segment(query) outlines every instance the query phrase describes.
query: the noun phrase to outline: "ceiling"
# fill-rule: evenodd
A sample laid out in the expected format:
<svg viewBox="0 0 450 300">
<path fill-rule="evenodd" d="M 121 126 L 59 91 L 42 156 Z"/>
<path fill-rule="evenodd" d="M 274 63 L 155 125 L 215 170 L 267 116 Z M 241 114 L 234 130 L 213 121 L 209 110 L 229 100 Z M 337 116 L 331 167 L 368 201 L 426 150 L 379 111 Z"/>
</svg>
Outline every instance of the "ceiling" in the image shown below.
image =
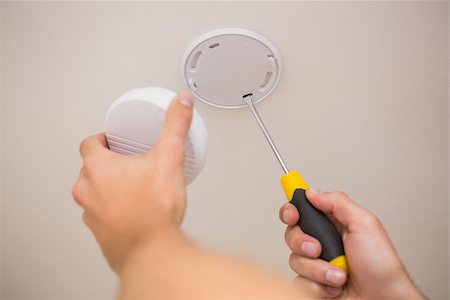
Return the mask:
<svg viewBox="0 0 450 300">
<path fill-rule="evenodd" d="M 179 91 L 185 89 L 180 72 L 181 57 L 191 41 L 203 33 L 222 27 L 240 27 L 254 30 L 270 38 L 281 53 L 284 63 L 282 78 L 274 92 L 257 107 L 289 167 L 301 171 L 310 185 L 325 190 L 344 190 L 360 204 L 376 213 L 384 223 L 412 277 L 430 298 L 448 298 L 448 128 L 447 71 L 448 6 L 446 2 L 167 2 L 23 3 L 3 2 L 1 8 L 2 100 L 1 104 L 2 236 L 2 298 L 107 299 L 114 295 L 115 278 L 104 261 L 94 239 L 81 222 L 81 211 L 71 199 L 70 191 L 79 171 L 78 143 L 85 137 L 103 130 L 104 116 L 110 104 L 125 91 L 138 87 L 160 86 Z M 279 181 L 282 171 L 248 109 L 222 110 L 196 101 L 196 107 L 206 123 L 209 133 L 209 147 L 206 165 L 202 173 L 189 187 L 188 209 L 183 227 L 187 234 L 203 245 L 252 259 L 289 278 L 294 277 L 287 264 L 289 252 L 283 238 L 284 226 L 278 221 L 278 209 L 285 201 Z"/>
</svg>

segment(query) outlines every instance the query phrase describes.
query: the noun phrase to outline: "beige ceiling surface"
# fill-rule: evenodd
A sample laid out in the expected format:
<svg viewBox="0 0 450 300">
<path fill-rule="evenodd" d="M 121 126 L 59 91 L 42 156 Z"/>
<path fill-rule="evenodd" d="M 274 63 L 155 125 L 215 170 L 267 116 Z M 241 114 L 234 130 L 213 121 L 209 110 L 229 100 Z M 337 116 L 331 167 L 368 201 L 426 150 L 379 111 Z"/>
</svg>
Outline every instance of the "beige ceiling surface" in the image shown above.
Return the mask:
<svg viewBox="0 0 450 300">
<path fill-rule="evenodd" d="M 380 2 L 350 3 L 304 2 L 196 3 L 5 3 L 1 4 L 2 163 L 1 254 L 2 297 L 6 299 L 89 299 L 112 298 L 116 280 L 107 267 L 93 238 L 80 220 L 81 210 L 71 201 L 70 190 L 79 170 L 78 143 L 86 136 L 102 130 L 104 115 L 111 102 L 130 88 L 154 85 L 179 90 L 184 89 L 179 67 L 182 54 L 193 38 L 210 30 L 229 26 L 253 29 L 269 37 L 280 50 L 284 63 L 284 75 L 274 93 L 257 106 L 289 167 L 300 170 L 312 186 L 327 190 L 344 190 L 358 202 L 376 213 L 385 225 L 414 281 L 432 298 L 448 298 L 448 178 L 447 55 L 448 11 L 446 2 L 423 3 L 417 2 L 393 3 Z M 184 226 L 185 231 L 202 245 L 248 257 L 289 278 L 294 276 L 287 264 L 289 252 L 283 241 L 284 227 L 278 220 L 278 209 L 285 200 L 279 182 L 282 171 L 248 110 L 222 110 L 197 102 L 197 109 L 205 120 L 209 133 L 209 149 L 205 169 L 189 188 L 189 204 Z"/>
</svg>

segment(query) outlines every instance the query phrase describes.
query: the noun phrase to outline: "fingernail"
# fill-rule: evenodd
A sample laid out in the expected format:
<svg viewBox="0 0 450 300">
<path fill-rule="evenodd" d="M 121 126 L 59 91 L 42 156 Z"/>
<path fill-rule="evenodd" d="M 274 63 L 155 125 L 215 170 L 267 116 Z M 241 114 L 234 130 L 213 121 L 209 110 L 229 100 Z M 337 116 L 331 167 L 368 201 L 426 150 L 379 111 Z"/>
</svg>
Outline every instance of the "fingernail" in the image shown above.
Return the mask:
<svg viewBox="0 0 450 300">
<path fill-rule="evenodd" d="M 338 285 L 343 283 L 345 279 L 345 272 L 339 269 L 328 269 L 325 274 L 326 279 L 331 283 Z"/>
<path fill-rule="evenodd" d="M 282 215 L 283 221 L 286 223 L 288 223 L 289 217 L 290 213 L 289 215 L 289 210 L 285 210 Z"/>
<path fill-rule="evenodd" d="M 303 252 L 305 254 L 309 256 L 314 256 L 316 255 L 317 247 L 315 243 L 310 242 L 306 241 L 301 244 L 301 249 Z"/>
<path fill-rule="evenodd" d="M 192 108 L 194 103 L 194 101 L 193 96 L 189 93 L 181 93 L 179 96 L 179 102 L 184 106 L 188 108 Z"/>
<path fill-rule="evenodd" d="M 321 191 L 318 189 L 314 188 L 310 188 L 309 190 L 308 188 L 309 193 L 316 195 L 321 194 Z"/>
</svg>

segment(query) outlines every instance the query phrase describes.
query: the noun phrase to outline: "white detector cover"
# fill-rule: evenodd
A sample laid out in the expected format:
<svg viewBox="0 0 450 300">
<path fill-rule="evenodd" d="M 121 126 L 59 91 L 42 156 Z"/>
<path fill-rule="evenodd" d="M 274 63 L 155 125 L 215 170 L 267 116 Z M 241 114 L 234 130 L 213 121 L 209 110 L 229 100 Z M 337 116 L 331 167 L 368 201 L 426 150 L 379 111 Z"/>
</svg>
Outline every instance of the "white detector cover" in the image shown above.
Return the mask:
<svg viewBox="0 0 450 300">
<path fill-rule="evenodd" d="M 187 50 L 182 61 L 182 74 L 185 82 L 197 98 L 211 105 L 223 108 L 235 108 L 246 107 L 243 96 L 251 93 L 254 104 L 268 95 L 274 88 L 279 80 L 282 72 L 281 56 L 273 44 L 265 37 L 253 31 L 237 28 L 226 28 L 207 33 L 193 42 Z"/>
<path fill-rule="evenodd" d="M 167 89 L 157 87 L 138 88 L 129 91 L 114 101 L 107 112 L 105 124 L 105 132 L 109 148 L 115 152 L 127 155 L 134 155 L 146 153 L 156 145 L 163 127 L 166 111 L 171 101 L 176 95 L 176 93 Z M 185 168 L 184 166 L 186 184 L 191 183 L 195 177 L 199 174 L 203 167 L 206 155 L 207 139 L 207 131 L 204 123 L 199 114 L 194 110 L 192 121 L 185 144 Z"/>
</svg>

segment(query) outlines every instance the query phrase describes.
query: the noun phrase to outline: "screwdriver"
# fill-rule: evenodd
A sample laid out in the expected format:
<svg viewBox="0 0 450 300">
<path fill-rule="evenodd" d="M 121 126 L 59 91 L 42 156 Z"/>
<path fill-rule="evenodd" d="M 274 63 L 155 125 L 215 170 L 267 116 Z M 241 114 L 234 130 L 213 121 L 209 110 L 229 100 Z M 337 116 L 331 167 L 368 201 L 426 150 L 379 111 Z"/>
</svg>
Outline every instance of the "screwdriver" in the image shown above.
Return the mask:
<svg viewBox="0 0 450 300">
<path fill-rule="evenodd" d="M 297 208 L 300 217 L 298 224 L 303 232 L 317 239 L 322 244 L 322 251 L 319 257 L 333 265 L 342 269 L 348 274 L 349 270 L 345 254 L 342 240 L 336 229 L 332 223 L 323 212 L 315 208 L 308 200 L 306 196 L 306 190 L 308 190 L 308 185 L 299 172 L 294 170 L 289 171 L 259 115 L 254 105 L 252 98 L 253 94 L 250 93 L 243 96 L 244 101 L 250 109 L 269 144 L 271 148 L 278 160 L 285 174 L 281 178 L 281 184 L 288 200 L 291 203 Z"/>
</svg>

